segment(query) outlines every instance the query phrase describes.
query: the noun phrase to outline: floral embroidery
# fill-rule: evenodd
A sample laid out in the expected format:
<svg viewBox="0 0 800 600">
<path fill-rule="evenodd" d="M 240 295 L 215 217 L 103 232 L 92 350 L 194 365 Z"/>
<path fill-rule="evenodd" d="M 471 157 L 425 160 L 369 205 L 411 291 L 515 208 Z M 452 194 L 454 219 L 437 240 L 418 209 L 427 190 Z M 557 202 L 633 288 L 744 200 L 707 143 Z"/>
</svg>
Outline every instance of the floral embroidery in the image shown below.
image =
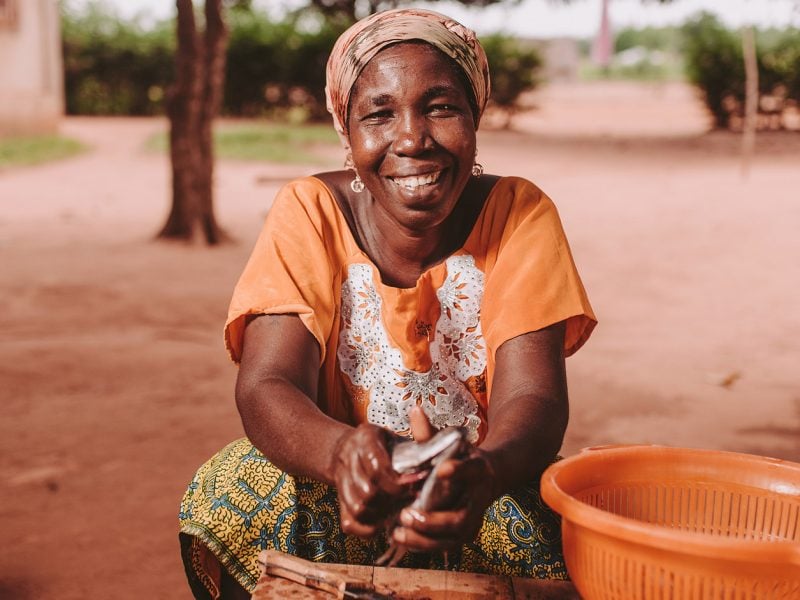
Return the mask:
<svg viewBox="0 0 800 600">
<path fill-rule="evenodd" d="M 370 264 L 351 264 L 342 286 L 341 325 L 337 355 L 341 371 L 348 376 L 353 385 L 368 390 L 370 402 L 367 413 L 368 421 L 400 433 L 408 432 L 408 413 L 412 406 L 420 405 L 437 428 L 454 425 L 467 427 L 471 441 L 477 440 L 480 421 L 477 402 L 465 383 L 471 377 L 484 377 L 486 366 L 486 346 L 481 332 L 480 313 L 484 276 L 476 266 L 472 255 L 453 256 L 446 260 L 447 276 L 445 282 L 436 292 L 442 310 L 429 345 L 432 367 L 424 373 L 405 368 L 400 350 L 391 345 L 381 317 L 382 301 L 373 281 L 374 271 Z"/>
</svg>

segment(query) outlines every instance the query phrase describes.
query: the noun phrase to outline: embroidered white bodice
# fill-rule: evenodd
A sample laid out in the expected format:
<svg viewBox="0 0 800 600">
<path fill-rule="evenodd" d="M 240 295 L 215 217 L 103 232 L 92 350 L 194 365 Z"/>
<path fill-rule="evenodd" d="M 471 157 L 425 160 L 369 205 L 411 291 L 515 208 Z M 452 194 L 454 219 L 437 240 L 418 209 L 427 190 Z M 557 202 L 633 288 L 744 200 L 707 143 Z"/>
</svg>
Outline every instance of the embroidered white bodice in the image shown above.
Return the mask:
<svg viewBox="0 0 800 600">
<path fill-rule="evenodd" d="M 383 303 L 375 283 L 377 274 L 373 265 L 362 263 L 349 265 L 341 290 L 341 324 L 337 354 L 339 368 L 349 379 L 352 385 L 365 390 L 369 399 L 367 417 L 370 422 L 399 433 L 409 431 L 408 413 L 415 404 L 421 406 L 435 427 L 463 426 L 467 429 L 470 441 L 477 442 L 480 422 L 479 408 L 475 398 L 466 385 L 468 378 L 481 376 L 486 372 L 487 350 L 481 330 L 480 310 L 484 287 L 484 273 L 476 266 L 473 256 L 461 254 L 446 259 L 446 280 L 436 292 L 440 305 L 440 314 L 429 342 L 429 350 L 432 366 L 425 373 L 405 367 L 400 349 L 393 345 L 383 321 Z"/>
</svg>

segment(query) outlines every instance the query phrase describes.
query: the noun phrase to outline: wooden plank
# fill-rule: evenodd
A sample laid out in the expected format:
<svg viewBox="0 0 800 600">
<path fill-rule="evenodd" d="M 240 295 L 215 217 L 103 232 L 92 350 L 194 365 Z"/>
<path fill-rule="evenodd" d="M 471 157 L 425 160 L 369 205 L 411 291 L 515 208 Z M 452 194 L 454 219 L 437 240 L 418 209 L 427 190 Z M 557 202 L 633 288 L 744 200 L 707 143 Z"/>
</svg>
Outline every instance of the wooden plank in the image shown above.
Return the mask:
<svg viewBox="0 0 800 600">
<path fill-rule="evenodd" d="M 520 578 L 514 577 L 512 581 L 514 596 L 515 600 L 580 600 L 580 596 L 572 583 L 568 581 L 541 579 Z"/>
<path fill-rule="evenodd" d="M 331 600 L 333 596 L 325 592 L 319 590 L 315 590 L 291 581 L 277 577 L 262 575 L 251 597 L 251 600 L 273 600 L 279 598 L 286 598 L 292 600 Z"/>
<path fill-rule="evenodd" d="M 447 598 L 446 573 L 441 571 L 423 570 L 419 569 L 391 568 L 375 567 L 372 580 L 375 585 L 380 585 L 392 590 L 404 598 L 417 598 L 429 600 L 442 600 Z"/>
<path fill-rule="evenodd" d="M 325 568 L 345 574 L 393 591 L 397 600 L 581 600 L 571 582 L 552 580 L 498 577 L 468 573 L 334 564 L 324 564 Z M 262 575 L 252 596 L 252 600 L 270 600 L 276 598 L 287 598 L 291 600 L 332 600 L 333 595 L 277 577 Z"/>
<path fill-rule="evenodd" d="M 469 573 L 447 572 L 447 584 L 448 598 L 461 598 L 473 600 L 484 599 L 513 600 L 514 595 L 510 578 Z"/>
<path fill-rule="evenodd" d="M 373 583 L 385 586 L 405 598 L 440 600 L 514 600 L 510 581 L 506 578 L 467 573 L 410 569 L 384 568 L 374 568 Z"/>
</svg>

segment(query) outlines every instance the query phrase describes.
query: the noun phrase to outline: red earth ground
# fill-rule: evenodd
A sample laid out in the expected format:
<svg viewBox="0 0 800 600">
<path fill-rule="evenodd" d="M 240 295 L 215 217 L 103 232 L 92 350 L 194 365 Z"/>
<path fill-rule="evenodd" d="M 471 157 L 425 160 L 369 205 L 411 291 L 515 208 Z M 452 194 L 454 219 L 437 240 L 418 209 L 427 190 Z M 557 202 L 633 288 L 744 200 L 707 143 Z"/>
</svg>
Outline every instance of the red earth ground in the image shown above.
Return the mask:
<svg viewBox="0 0 800 600">
<path fill-rule="evenodd" d="M 217 177 L 218 219 L 238 242 L 215 249 L 153 242 L 153 236 L 167 216 L 170 189 L 167 157 L 143 150 L 145 138 L 167 127 L 164 120 L 67 118 L 61 132 L 89 144 L 91 151 L 63 162 L 0 171 L 0 396 L 4 412 L 0 425 L 0 522 L 5 540 L 0 557 L 0 598 L 30 599 L 141 598 L 189 599 L 177 546 L 177 508 L 182 491 L 200 462 L 242 432 L 232 398 L 236 370 L 224 352 L 220 334 L 230 293 L 278 187 L 289 178 L 340 164 L 338 149 L 321 149 L 328 164 L 309 166 L 219 161 Z M 748 452 L 800 462 L 800 134 L 761 135 L 747 176 L 742 171 L 738 135 L 706 132 L 707 120 L 693 92 L 680 84 L 549 86 L 534 97 L 539 109 L 519 116 L 513 131 L 482 130 L 479 137 L 480 160 L 489 172 L 528 176 L 555 199 L 600 324 L 584 349 L 568 360 L 572 418 L 562 453 L 570 456 L 586 446 L 613 443 L 665 444 Z"/>
</svg>

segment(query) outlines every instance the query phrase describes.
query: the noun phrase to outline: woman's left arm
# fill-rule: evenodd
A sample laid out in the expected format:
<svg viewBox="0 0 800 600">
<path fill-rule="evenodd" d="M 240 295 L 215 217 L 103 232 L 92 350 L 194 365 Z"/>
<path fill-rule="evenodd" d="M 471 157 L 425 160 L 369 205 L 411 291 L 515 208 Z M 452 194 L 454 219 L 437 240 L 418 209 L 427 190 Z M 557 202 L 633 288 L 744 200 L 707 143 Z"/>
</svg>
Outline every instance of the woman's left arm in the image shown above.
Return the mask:
<svg viewBox="0 0 800 600">
<path fill-rule="evenodd" d="M 488 412 L 488 431 L 480 449 L 487 457 L 495 472 L 495 492 L 496 496 L 538 477 L 554 459 L 561 446 L 567 425 L 569 412 L 564 350 L 565 323 L 561 322 L 543 329 L 513 338 L 501 345 L 496 354 L 496 366 Z"/>
<path fill-rule="evenodd" d="M 488 432 L 482 444 L 465 459 L 447 461 L 438 467 L 437 476 L 449 481 L 451 497 L 460 499 L 454 510 L 423 512 L 405 509 L 401 515 L 401 525 L 395 531 L 395 539 L 409 548 L 422 551 L 440 550 L 456 546 L 473 539 L 481 525 L 484 512 L 495 498 L 523 484 L 536 481 L 543 471 L 554 459 L 562 443 L 568 420 L 568 401 L 564 354 L 565 323 L 561 322 L 511 339 L 498 347 L 488 413 Z"/>
</svg>

